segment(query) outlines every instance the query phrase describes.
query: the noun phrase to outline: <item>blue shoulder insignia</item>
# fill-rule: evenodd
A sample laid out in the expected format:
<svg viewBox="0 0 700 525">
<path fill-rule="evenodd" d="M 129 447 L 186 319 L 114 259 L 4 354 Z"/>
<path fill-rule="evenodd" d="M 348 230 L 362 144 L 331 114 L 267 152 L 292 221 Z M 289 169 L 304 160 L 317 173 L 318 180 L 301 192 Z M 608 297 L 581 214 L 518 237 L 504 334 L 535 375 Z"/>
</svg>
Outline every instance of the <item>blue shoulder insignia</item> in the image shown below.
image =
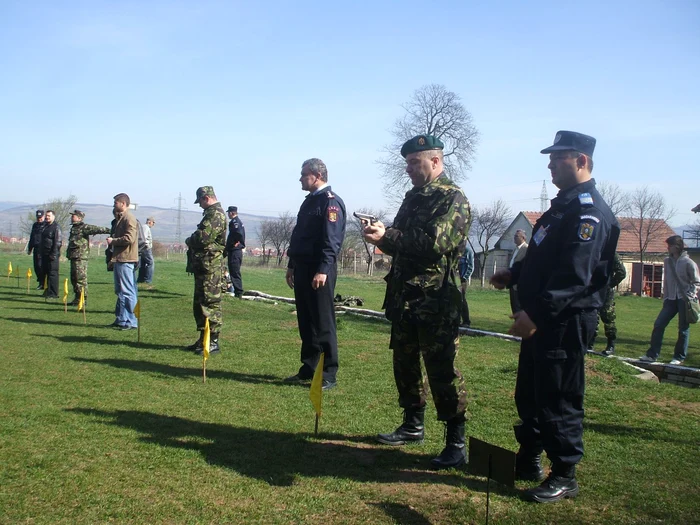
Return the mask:
<svg viewBox="0 0 700 525">
<path fill-rule="evenodd" d="M 578 196 L 579 201 L 582 206 L 590 205 L 594 205 L 593 199 L 590 193 L 580 193 Z"/>
<path fill-rule="evenodd" d="M 327 196 L 330 200 L 331 199 L 335 198 L 334 194 L 329 190 L 327 191 L 326 192 Z"/>
</svg>

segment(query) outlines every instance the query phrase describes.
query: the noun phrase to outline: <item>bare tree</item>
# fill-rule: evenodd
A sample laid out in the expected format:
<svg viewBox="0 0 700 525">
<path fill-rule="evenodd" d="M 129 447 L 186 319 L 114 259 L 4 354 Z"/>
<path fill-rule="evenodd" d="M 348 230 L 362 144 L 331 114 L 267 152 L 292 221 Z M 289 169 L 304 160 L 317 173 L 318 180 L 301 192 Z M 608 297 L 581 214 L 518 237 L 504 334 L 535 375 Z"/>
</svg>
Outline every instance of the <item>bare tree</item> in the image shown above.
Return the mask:
<svg viewBox="0 0 700 525">
<path fill-rule="evenodd" d="M 690 225 L 688 229 L 683 231 L 683 237 L 685 241 L 693 241 L 696 248 L 700 246 L 700 219 L 697 219 L 694 224 Z M 691 244 L 687 242 L 686 244 Z"/>
<path fill-rule="evenodd" d="M 77 201 L 77 197 L 72 194 L 65 198 L 53 198 L 43 204 L 42 206 L 44 210 L 53 210 L 55 215 L 55 220 L 65 235 L 71 227 L 70 214 L 75 208 Z M 36 220 L 35 212 L 29 211 L 25 217 L 21 217 L 19 221 L 20 232 L 24 235 L 29 235 L 33 224 Z"/>
<path fill-rule="evenodd" d="M 261 245 L 262 253 L 262 263 L 263 265 L 267 264 L 267 259 L 266 248 L 270 240 L 272 225 L 273 220 L 265 219 L 259 223 L 256 229 L 258 240 Z"/>
<path fill-rule="evenodd" d="M 414 92 L 409 102 L 402 106 L 407 113 L 395 122 L 391 131 L 395 142 L 384 147 L 384 157 L 377 162 L 381 167 L 387 195 L 394 200 L 398 200 L 406 190 L 410 182 L 405 173 L 405 162 L 400 153 L 400 148 L 405 141 L 419 134 L 430 134 L 436 136 L 445 144 L 444 153 L 445 174 L 456 181 L 464 180 L 465 172 L 471 170 L 471 163 L 479 138 L 479 134 L 473 123 L 471 115 L 462 104 L 459 96 L 442 85 L 433 84 L 422 87 Z"/>
<path fill-rule="evenodd" d="M 280 214 L 278 219 L 271 220 L 270 223 L 269 242 L 275 247 L 277 254 L 277 266 L 281 265 L 288 246 L 291 239 L 291 237 L 296 221 L 296 217 L 292 215 L 289 211 L 287 211 Z"/>
<path fill-rule="evenodd" d="M 615 216 L 618 217 L 625 213 L 626 209 L 628 206 L 628 196 L 617 184 L 606 181 L 603 181 L 597 188 L 599 192 Z"/>
<path fill-rule="evenodd" d="M 374 264 L 375 247 L 365 242 L 361 235 L 362 226 L 361 222 L 353 217 L 348 217 L 346 228 L 346 233 L 341 252 L 346 256 L 352 251 L 354 252 L 362 250 L 364 254 L 363 258 L 367 268 L 367 275 L 373 275 Z M 387 222 L 388 212 L 383 209 L 362 208 L 354 211 L 365 214 L 372 215 L 386 225 Z"/>
<path fill-rule="evenodd" d="M 644 256 L 650 242 L 664 229 L 665 225 L 675 215 L 675 210 L 667 205 L 664 198 L 660 193 L 646 186 L 636 190 L 628 195 L 628 201 L 627 212 L 630 218 L 621 220 L 621 227 L 635 236 L 638 242 L 640 262 L 644 264 Z M 641 289 L 635 292 L 642 293 Z M 640 288 L 642 285 L 642 280 L 640 280 Z"/>
<path fill-rule="evenodd" d="M 495 239 L 503 234 L 511 222 L 512 216 L 512 211 L 502 199 L 498 199 L 489 206 L 479 207 L 472 208 L 472 223 L 470 233 L 471 238 L 474 239 L 482 250 L 480 263 L 481 273 L 481 286 L 485 287 L 485 266 L 487 258 L 492 249 L 492 243 Z"/>
</svg>

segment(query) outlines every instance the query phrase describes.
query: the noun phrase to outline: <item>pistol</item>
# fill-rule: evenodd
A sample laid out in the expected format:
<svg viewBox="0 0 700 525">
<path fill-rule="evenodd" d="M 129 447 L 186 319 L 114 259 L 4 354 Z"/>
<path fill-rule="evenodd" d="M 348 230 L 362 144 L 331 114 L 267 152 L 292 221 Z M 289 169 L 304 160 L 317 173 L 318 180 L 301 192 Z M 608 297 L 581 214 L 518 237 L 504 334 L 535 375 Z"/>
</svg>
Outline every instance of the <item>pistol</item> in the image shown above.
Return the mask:
<svg viewBox="0 0 700 525">
<path fill-rule="evenodd" d="M 359 219 L 360 221 L 364 223 L 368 223 L 372 225 L 377 222 L 378 222 L 378 220 L 375 216 L 368 214 L 353 212 L 353 216 Z"/>
</svg>

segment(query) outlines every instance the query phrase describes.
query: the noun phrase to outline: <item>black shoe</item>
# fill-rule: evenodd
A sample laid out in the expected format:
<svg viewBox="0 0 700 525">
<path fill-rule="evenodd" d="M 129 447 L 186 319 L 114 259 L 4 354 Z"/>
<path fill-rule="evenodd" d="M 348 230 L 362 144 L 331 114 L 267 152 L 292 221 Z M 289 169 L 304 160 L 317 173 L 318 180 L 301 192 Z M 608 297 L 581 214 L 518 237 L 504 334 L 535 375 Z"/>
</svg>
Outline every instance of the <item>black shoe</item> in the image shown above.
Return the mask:
<svg viewBox="0 0 700 525">
<path fill-rule="evenodd" d="M 610 356 L 614 355 L 615 349 L 615 342 L 609 340 L 606 349 L 601 353 L 606 356 Z"/>
<path fill-rule="evenodd" d="M 329 390 L 336 387 L 337 385 L 337 381 L 332 381 L 323 379 L 322 384 L 322 390 Z"/>
<path fill-rule="evenodd" d="M 284 382 L 289 383 L 305 383 L 311 381 L 311 378 L 307 378 L 301 377 L 298 373 L 296 374 L 288 377 L 283 380 Z"/>
<path fill-rule="evenodd" d="M 116 320 L 112 323 L 107 325 L 104 325 L 108 328 L 118 327 L 119 325 L 117 321 Z"/>
<path fill-rule="evenodd" d="M 36 290 L 43 290 L 43 286 L 42 284 L 38 284 L 36 288 Z"/>
<path fill-rule="evenodd" d="M 221 352 L 219 347 L 218 340 L 211 339 L 209 349 L 209 355 L 217 354 Z M 195 354 L 200 355 L 202 355 L 204 351 L 203 346 L 202 346 L 195 350 Z"/>
<path fill-rule="evenodd" d="M 405 445 L 409 443 L 421 443 L 424 439 L 424 421 L 425 407 L 408 408 L 404 410 L 404 415 L 403 422 L 393 433 L 379 434 L 376 437 L 377 441 L 383 444 L 394 446 L 398 446 Z"/>
<path fill-rule="evenodd" d="M 197 341 L 194 343 L 185 347 L 186 350 L 191 351 L 195 351 L 201 350 L 203 343 L 203 337 L 200 331 L 200 335 Z"/>
<path fill-rule="evenodd" d="M 67 306 L 77 306 L 79 303 L 79 301 L 74 299 L 70 302 L 67 303 Z"/>
<path fill-rule="evenodd" d="M 458 416 L 446 422 L 446 428 L 445 435 L 446 445 L 442 452 L 435 458 L 430 461 L 431 468 L 439 470 L 460 467 L 466 464 L 465 427 L 464 417 Z"/>
<path fill-rule="evenodd" d="M 577 496 L 579 492 L 579 487 L 575 477 L 564 477 L 552 474 L 538 487 L 525 491 L 522 496 L 524 500 L 542 503 L 549 503 L 558 501 L 567 498 L 573 498 Z"/>
<path fill-rule="evenodd" d="M 136 326 L 120 325 L 116 325 L 114 328 L 119 330 L 122 331 L 137 330 L 138 327 Z"/>
<path fill-rule="evenodd" d="M 529 481 L 535 481 L 540 482 L 545 479 L 545 473 L 541 466 L 541 452 L 537 453 L 526 453 L 521 450 L 517 453 L 516 457 L 515 476 L 516 480 Z"/>
</svg>

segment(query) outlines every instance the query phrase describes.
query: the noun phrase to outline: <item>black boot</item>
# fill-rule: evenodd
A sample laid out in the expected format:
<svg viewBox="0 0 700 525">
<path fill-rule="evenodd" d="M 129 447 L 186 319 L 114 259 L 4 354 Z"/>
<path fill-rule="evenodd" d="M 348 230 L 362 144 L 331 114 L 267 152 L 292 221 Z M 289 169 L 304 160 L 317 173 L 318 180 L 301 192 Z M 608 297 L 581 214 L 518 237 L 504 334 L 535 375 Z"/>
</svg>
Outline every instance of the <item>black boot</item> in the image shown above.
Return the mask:
<svg viewBox="0 0 700 525">
<path fill-rule="evenodd" d="M 540 503 L 546 503 L 555 502 L 567 498 L 573 498 L 577 496 L 579 491 L 579 487 L 575 478 L 575 465 L 564 466 L 554 463 L 551 473 L 541 485 L 533 489 L 528 490 L 523 493 L 523 499 Z"/>
<path fill-rule="evenodd" d="M 545 475 L 541 465 L 541 456 L 542 450 L 524 450 L 522 446 L 516 455 L 515 476 L 517 480 L 530 481 L 542 481 L 545 477 Z"/>
<path fill-rule="evenodd" d="M 404 415 L 403 422 L 394 432 L 386 434 L 378 434 L 377 439 L 380 443 L 388 445 L 397 446 L 404 445 L 408 443 L 419 443 L 423 441 L 424 437 L 424 423 L 425 407 L 404 408 Z"/>
<path fill-rule="evenodd" d="M 603 353 L 603 355 L 609 356 L 614 355 L 615 349 L 615 340 L 613 339 L 608 338 L 608 340 L 606 348 L 602 353 Z"/>
<path fill-rule="evenodd" d="M 203 343 L 203 333 L 201 330 L 200 333 L 198 340 L 194 343 L 186 347 L 186 350 L 193 351 L 197 353 L 199 351 L 201 354 L 201 351 Z"/>
<path fill-rule="evenodd" d="M 209 354 L 216 354 L 220 353 L 219 342 L 219 334 L 211 333 L 210 335 Z M 201 355 L 203 354 L 203 345 L 199 345 L 201 346 L 195 351 L 196 354 Z"/>
<path fill-rule="evenodd" d="M 465 435 L 465 421 L 463 416 L 458 416 L 446 422 L 446 445 L 440 455 L 430 461 L 432 469 L 441 469 L 456 468 L 466 464 Z"/>
</svg>

